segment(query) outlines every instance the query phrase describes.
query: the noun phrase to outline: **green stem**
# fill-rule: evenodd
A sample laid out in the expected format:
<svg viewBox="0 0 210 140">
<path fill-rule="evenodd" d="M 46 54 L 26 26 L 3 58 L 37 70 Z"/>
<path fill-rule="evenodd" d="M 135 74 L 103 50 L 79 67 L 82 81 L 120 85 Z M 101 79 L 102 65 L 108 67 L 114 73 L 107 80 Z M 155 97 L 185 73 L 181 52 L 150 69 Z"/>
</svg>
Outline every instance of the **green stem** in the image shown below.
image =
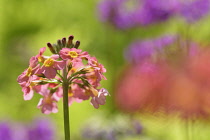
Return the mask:
<svg viewBox="0 0 210 140">
<path fill-rule="evenodd" d="M 65 140 L 70 140 L 70 128 L 69 113 L 68 98 L 68 93 L 69 83 L 67 79 L 67 76 L 66 67 L 63 71 L 63 85 L 62 83 L 63 89 L 63 105 L 64 121 L 64 128 Z"/>
</svg>

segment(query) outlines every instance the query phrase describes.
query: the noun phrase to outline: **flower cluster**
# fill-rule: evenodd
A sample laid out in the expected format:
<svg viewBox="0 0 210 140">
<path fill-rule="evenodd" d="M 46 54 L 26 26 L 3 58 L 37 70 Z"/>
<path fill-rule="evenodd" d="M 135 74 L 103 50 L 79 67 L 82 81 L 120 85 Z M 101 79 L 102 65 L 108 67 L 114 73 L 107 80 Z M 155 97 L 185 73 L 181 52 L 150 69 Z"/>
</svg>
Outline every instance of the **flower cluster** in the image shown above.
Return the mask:
<svg viewBox="0 0 210 140">
<path fill-rule="evenodd" d="M 125 111 L 131 112 L 142 111 L 151 111 L 153 112 L 164 111 L 167 113 L 174 112 L 178 113 L 183 117 L 202 117 L 202 118 L 210 116 L 210 106 L 209 102 L 210 98 L 210 79 L 209 75 L 210 71 L 209 66 L 210 52 L 209 48 L 203 48 L 199 45 L 197 45 L 188 41 L 187 45 L 182 42 L 175 44 L 180 41 L 175 41 L 176 43 L 172 43 L 173 45 L 162 49 L 160 57 L 154 60 L 154 55 L 157 55 L 159 52 L 147 54 L 147 59 L 142 59 L 142 54 L 140 57 L 136 57 L 136 55 L 132 55 L 132 50 L 129 56 L 131 60 L 135 60 L 135 63 L 131 62 L 129 66 L 125 70 L 118 83 L 116 91 L 116 102 L 121 109 Z M 142 49 L 141 42 L 140 44 L 138 52 L 144 54 L 146 47 Z M 148 44 L 151 49 L 153 44 Z M 139 47 L 135 46 L 136 51 Z"/>
<path fill-rule="evenodd" d="M 48 43 L 47 45 L 50 50 L 53 54 L 50 56 L 45 56 L 44 53 L 46 51 L 46 47 L 41 48 L 36 56 L 32 57 L 29 62 L 29 66 L 22 74 L 18 76 L 17 80 L 22 88 L 24 100 L 29 100 L 33 98 L 34 92 L 39 93 L 42 97 L 39 102 L 37 107 L 41 109 L 42 113 L 49 114 L 58 112 L 57 103 L 63 96 L 63 90 L 64 82 L 68 87 L 68 102 L 70 106 L 73 101 L 80 102 L 84 100 L 91 98 L 91 103 L 96 109 L 100 105 L 104 105 L 106 100 L 106 96 L 108 95 L 108 91 L 104 88 L 98 89 L 101 80 L 107 78 L 102 74 L 106 72 L 106 70 L 102 64 L 100 64 L 96 58 L 91 56 L 86 52 L 78 49 L 80 42 L 73 43 L 73 36 L 70 36 L 67 41 L 65 37 L 61 40 L 58 40 L 57 44 L 53 44 Z"/>
<path fill-rule="evenodd" d="M 99 8 L 100 17 L 101 21 L 105 22 L 109 22 L 115 26 L 120 29 L 125 29 L 138 26 L 142 26 L 149 25 L 160 22 L 165 21 L 172 17 L 179 16 L 183 17 L 188 23 L 191 23 L 200 19 L 204 16 L 207 15 L 210 9 L 210 1 L 208 0 L 195 0 L 191 1 L 173 0 L 135 0 L 137 1 L 129 0 L 103 0 L 99 5 L 98 10 Z"/>
<path fill-rule="evenodd" d="M 38 121 L 34 121 L 34 123 L 29 125 L 23 125 L 5 122 L 0 122 L 0 139 L 3 140 L 55 140 L 55 136 L 54 131 L 52 125 L 49 121 L 50 120 L 36 120 Z"/>
</svg>

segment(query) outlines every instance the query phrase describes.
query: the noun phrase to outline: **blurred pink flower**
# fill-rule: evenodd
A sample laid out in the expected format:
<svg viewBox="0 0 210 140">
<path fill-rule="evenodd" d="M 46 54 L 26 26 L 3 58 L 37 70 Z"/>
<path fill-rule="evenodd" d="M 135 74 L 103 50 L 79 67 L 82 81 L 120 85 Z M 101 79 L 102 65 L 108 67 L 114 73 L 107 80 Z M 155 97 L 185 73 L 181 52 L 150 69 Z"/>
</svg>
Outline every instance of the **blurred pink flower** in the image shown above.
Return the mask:
<svg viewBox="0 0 210 140">
<path fill-rule="evenodd" d="M 148 59 L 135 65 L 131 65 L 127 67 L 119 80 L 117 85 L 116 90 L 115 100 L 118 107 L 123 110 L 129 112 L 149 111 L 153 112 L 164 111 L 167 113 L 179 113 L 183 118 L 192 117 L 205 117 L 210 116 L 210 102 L 209 104 L 210 96 L 210 66 L 210 49 L 208 48 L 202 49 L 204 48 L 195 48 L 197 49 L 189 48 L 190 54 L 184 54 L 183 56 L 177 55 L 178 58 L 177 61 L 163 60 L 149 61 Z"/>
<path fill-rule="evenodd" d="M 167 65 L 168 64 L 163 63 L 155 64 L 151 62 L 146 62 L 139 65 L 129 67 L 125 70 L 118 83 L 116 91 L 116 99 L 115 97 L 118 106 L 122 109 L 128 112 L 138 111 L 143 109 L 146 110 L 154 110 L 159 109 L 164 106 L 166 101 L 164 96 L 166 89 L 165 89 L 161 87 L 167 86 L 168 82 L 169 69 Z"/>
</svg>

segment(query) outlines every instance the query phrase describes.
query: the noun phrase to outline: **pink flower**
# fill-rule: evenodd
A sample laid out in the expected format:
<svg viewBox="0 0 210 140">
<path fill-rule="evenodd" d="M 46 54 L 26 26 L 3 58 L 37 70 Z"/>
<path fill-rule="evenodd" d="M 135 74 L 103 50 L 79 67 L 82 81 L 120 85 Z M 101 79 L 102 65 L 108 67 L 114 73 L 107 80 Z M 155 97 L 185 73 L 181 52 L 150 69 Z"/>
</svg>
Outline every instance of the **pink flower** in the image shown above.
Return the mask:
<svg viewBox="0 0 210 140">
<path fill-rule="evenodd" d="M 46 47 L 42 47 L 44 48 L 41 48 L 38 55 L 36 55 L 36 59 L 37 58 L 39 62 L 44 63 L 44 59 L 45 60 L 43 55 L 44 51 L 45 53 Z"/>
<path fill-rule="evenodd" d="M 88 65 L 89 65 L 94 68 L 100 77 L 100 78 L 104 78 L 102 79 L 106 80 L 106 77 L 102 74 L 106 72 L 106 70 L 102 64 L 98 63 L 98 60 L 94 57 L 89 57 L 88 60 Z"/>
<path fill-rule="evenodd" d="M 36 79 L 37 80 L 40 78 L 35 75 L 34 75 L 32 76 L 31 77 L 27 84 L 20 85 L 22 86 L 22 90 L 24 94 L 23 93 L 24 100 L 31 100 L 34 94 L 34 91 L 39 92 L 41 88 L 41 85 L 37 85 Z"/>
<path fill-rule="evenodd" d="M 91 103 L 94 107 L 94 108 L 98 109 L 99 107 L 99 105 L 104 105 L 106 102 L 106 96 L 109 95 L 108 91 L 104 88 L 98 90 L 98 95 L 94 97 L 92 97 L 91 102 Z"/>
<path fill-rule="evenodd" d="M 56 102 L 59 101 L 55 98 L 54 94 L 50 93 L 50 89 L 49 91 L 46 87 L 45 90 L 44 90 L 41 92 L 39 93 L 44 97 L 42 98 L 41 98 L 37 106 L 39 108 L 41 108 L 41 112 L 45 114 L 50 114 L 51 112 L 53 113 L 57 113 L 58 111 L 57 105 Z"/>
<path fill-rule="evenodd" d="M 48 58 L 45 60 L 44 61 L 44 62 L 40 70 L 39 69 L 39 73 L 43 73 L 46 77 L 47 78 L 52 79 L 50 78 L 55 78 L 56 74 L 57 69 L 58 70 L 60 70 L 64 69 L 66 62 L 64 61 L 57 61 L 55 60 L 59 58 L 59 55 L 52 55 L 52 56 Z"/>
<path fill-rule="evenodd" d="M 82 52 L 82 50 L 74 48 L 69 49 L 71 48 L 63 48 L 60 52 L 60 54 L 61 58 L 65 60 L 68 59 L 72 59 L 70 60 L 81 62 L 83 58 L 84 59 L 87 59 L 89 56 L 87 52 Z"/>
<path fill-rule="evenodd" d="M 29 86 L 32 76 L 37 73 L 37 72 L 39 68 L 39 66 L 38 61 L 36 57 L 32 57 L 29 62 L 29 67 L 25 70 L 24 71 L 21 75 L 18 76 L 17 81 L 22 87 L 24 85 Z"/>
<path fill-rule="evenodd" d="M 96 70 L 92 67 L 87 67 L 89 68 L 84 68 L 88 71 L 85 75 L 85 76 L 90 84 L 95 88 L 99 86 L 100 86 L 100 82 L 102 79 L 102 75 L 101 77 L 102 74 L 97 70 Z"/>
<path fill-rule="evenodd" d="M 69 97 L 73 97 L 81 100 L 88 100 L 90 97 L 90 93 L 86 90 L 82 88 L 79 86 L 77 85 L 79 84 L 71 84 L 71 87 L 69 91 Z M 75 83 L 81 83 L 79 80 Z"/>
<path fill-rule="evenodd" d="M 53 89 L 53 88 L 57 87 L 59 88 L 55 89 L 53 94 L 54 98 L 58 101 L 61 99 L 59 98 L 63 98 L 63 91 L 62 86 L 57 85 L 59 84 L 52 83 L 48 83 L 50 84 L 46 84 L 44 88 L 43 86 L 43 90 L 46 90 L 48 88 L 49 90 L 49 88 Z"/>
</svg>

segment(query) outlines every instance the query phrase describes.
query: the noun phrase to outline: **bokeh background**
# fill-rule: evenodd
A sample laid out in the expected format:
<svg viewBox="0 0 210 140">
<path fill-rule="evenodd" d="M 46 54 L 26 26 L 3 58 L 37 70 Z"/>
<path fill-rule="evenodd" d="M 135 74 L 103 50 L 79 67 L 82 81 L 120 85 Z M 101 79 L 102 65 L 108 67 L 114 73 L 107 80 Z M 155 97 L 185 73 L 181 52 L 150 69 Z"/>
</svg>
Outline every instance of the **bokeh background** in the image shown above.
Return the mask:
<svg viewBox="0 0 210 140">
<path fill-rule="evenodd" d="M 120 87 L 118 86 L 123 77 L 128 77 L 126 69 L 136 64 L 131 63 L 129 56 L 125 55 L 132 43 L 137 40 L 145 40 L 160 37 L 167 34 L 174 35 L 179 35 L 182 40 L 190 40 L 208 48 L 210 37 L 210 17 L 208 13 L 209 4 L 207 0 L 196 0 L 205 4 L 194 8 L 193 12 L 201 16 L 192 21 L 187 20 L 182 14 L 167 15 L 150 21 L 135 21 L 136 17 L 131 14 L 133 9 L 138 9 L 137 3 L 142 6 L 138 1 L 126 0 L 122 1 L 118 0 L 114 3 L 106 0 L 103 2 L 96 0 L 86 0 L 82 1 L 74 0 L 38 0 L 34 1 L 22 0 L 0 0 L 0 82 L 0 121 L 10 125 L 33 126 L 33 120 L 39 118 L 50 121 L 54 136 L 54 140 L 63 139 L 63 123 L 62 102 L 59 102 L 59 113 L 47 115 L 41 113 L 36 107 L 40 97 L 37 93 L 31 101 L 24 101 L 23 98 L 21 88 L 16 81 L 17 77 L 27 68 L 30 57 L 36 55 L 41 47 L 45 47 L 47 42 L 55 43 L 59 39 L 72 35 L 81 42 L 80 49 L 87 51 L 92 55 L 97 57 L 107 70 L 106 76 L 108 80 L 102 82 L 102 86 L 110 92 L 111 96 L 107 98 L 107 103 L 98 109 L 94 109 L 87 100 L 81 103 L 74 103 L 70 108 L 70 114 L 71 136 L 73 140 L 85 139 L 136 140 L 185 140 L 189 139 L 200 140 L 210 140 L 210 129 L 209 116 L 207 115 L 203 118 L 180 117 L 177 113 L 164 113 L 160 111 L 147 111 L 135 110 L 130 112 L 119 106 L 117 98 L 122 95 L 117 92 Z M 167 12 L 171 5 L 162 5 L 166 10 L 161 12 Z M 160 5 L 167 1 L 159 0 L 155 5 Z M 131 80 L 129 85 L 132 90 L 132 82 L 138 82 L 140 81 Z M 149 13 L 146 14 L 135 12 L 139 15 L 149 16 Z M 187 89 L 181 88 L 177 92 L 184 91 Z M 133 97 L 133 90 L 128 94 Z M 124 106 L 126 106 L 126 99 L 124 99 Z M 202 9 L 207 9 L 203 14 Z M 107 1 L 111 4 L 103 4 Z M 189 97 L 183 96 L 183 100 Z M 141 62 L 141 57 L 137 61 Z M 173 93 L 176 94 L 176 88 Z M 158 100 L 158 98 L 150 101 Z M 42 135 L 38 132 L 37 135 Z M 46 138 L 45 140 L 52 140 Z M 209 75 L 209 73 L 204 74 Z"/>
</svg>

